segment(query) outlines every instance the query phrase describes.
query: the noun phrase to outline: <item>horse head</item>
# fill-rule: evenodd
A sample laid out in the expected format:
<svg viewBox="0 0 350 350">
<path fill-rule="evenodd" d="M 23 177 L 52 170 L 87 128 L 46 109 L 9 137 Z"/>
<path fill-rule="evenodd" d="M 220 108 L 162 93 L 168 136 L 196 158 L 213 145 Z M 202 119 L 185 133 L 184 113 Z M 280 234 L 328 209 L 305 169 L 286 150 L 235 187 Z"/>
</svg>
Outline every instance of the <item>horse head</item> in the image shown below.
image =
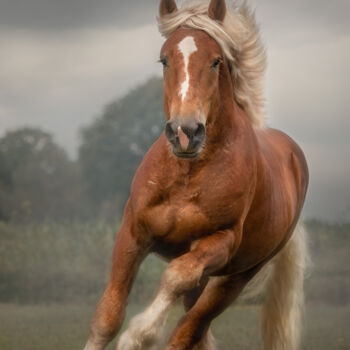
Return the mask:
<svg viewBox="0 0 350 350">
<path fill-rule="evenodd" d="M 166 136 L 172 146 L 173 153 L 177 156 L 183 158 L 193 158 L 199 155 L 203 149 L 205 142 L 207 125 L 220 103 L 219 94 L 219 80 L 225 71 L 229 75 L 225 57 L 218 42 L 204 31 L 181 25 L 169 35 L 161 50 L 160 61 L 163 66 L 164 92 L 164 108 L 167 121 L 165 131 Z M 225 1 L 216 1 L 212 0 L 207 10 L 209 19 L 218 22 L 223 22 L 226 12 Z M 159 9 L 160 21 L 164 18 L 168 19 L 178 11 L 174 0 L 162 0 Z"/>
</svg>

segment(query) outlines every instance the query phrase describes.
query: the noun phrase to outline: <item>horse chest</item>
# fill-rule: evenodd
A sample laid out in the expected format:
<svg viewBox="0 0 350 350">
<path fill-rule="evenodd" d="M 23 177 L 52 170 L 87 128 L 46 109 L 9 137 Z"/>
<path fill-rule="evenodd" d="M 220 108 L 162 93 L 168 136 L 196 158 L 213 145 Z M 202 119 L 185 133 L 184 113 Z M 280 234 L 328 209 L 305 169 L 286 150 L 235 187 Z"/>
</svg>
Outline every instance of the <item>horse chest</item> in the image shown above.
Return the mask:
<svg viewBox="0 0 350 350">
<path fill-rule="evenodd" d="M 200 232 L 208 230 L 210 224 L 204 212 L 196 205 L 190 204 L 182 205 L 173 205 L 164 203 L 149 210 L 146 220 L 148 228 L 150 229 L 155 237 L 160 237 L 172 240 L 173 239 L 180 241 L 186 239 L 188 240 L 189 236 L 197 236 Z"/>
<path fill-rule="evenodd" d="M 152 234 L 167 241 L 177 243 L 186 242 L 214 232 L 233 221 L 233 199 L 229 191 L 222 188 L 212 183 L 211 184 L 192 186 L 175 186 L 162 194 L 162 199 L 156 203 L 148 206 L 144 209 L 143 223 Z"/>
</svg>

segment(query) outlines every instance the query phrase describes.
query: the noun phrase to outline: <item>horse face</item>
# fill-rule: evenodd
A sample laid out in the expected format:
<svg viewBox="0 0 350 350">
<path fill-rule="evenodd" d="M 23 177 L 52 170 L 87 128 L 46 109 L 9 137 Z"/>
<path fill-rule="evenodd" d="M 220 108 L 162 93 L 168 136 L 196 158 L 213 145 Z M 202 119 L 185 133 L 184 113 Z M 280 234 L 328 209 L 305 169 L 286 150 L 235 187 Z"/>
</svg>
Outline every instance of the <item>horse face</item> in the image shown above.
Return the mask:
<svg viewBox="0 0 350 350">
<path fill-rule="evenodd" d="M 184 158 L 193 158 L 200 154 L 204 144 L 206 132 L 206 127 L 211 110 L 218 104 L 218 90 L 219 74 L 222 68 L 223 60 L 221 49 L 217 42 L 203 31 L 184 28 L 178 28 L 166 41 L 161 51 L 160 60 L 164 67 L 164 108 L 167 121 L 165 132 L 175 155 Z"/>
</svg>

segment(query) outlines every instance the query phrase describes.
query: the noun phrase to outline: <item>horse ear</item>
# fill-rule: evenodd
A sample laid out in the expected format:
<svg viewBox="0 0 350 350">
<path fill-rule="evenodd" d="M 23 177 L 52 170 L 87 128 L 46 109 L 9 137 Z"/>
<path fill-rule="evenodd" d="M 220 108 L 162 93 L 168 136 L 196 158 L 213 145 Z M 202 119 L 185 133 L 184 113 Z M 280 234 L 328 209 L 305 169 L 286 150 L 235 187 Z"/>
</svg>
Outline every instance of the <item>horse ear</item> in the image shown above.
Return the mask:
<svg viewBox="0 0 350 350">
<path fill-rule="evenodd" d="M 214 20 L 221 21 L 221 23 L 224 19 L 226 14 L 226 7 L 225 0 L 211 0 L 208 11 L 209 17 Z"/>
<path fill-rule="evenodd" d="M 175 0 L 161 0 L 159 8 L 159 13 L 160 17 L 167 15 L 174 12 L 175 11 L 177 11 L 177 6 L 175 2 Z"/>
</svg>

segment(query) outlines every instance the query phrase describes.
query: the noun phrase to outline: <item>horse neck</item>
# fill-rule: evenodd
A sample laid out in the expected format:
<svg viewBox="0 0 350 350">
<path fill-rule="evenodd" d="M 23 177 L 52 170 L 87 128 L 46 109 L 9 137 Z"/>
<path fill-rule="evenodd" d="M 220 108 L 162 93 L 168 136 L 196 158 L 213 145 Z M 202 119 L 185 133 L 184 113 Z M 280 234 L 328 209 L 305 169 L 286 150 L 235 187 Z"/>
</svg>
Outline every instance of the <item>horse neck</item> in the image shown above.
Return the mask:
<svg viewBox="0 0 350 350">
<path fill-rule="evenodd" d="M 229 140 L 230 142 L 243 133 L 247 129 L 251 128 L 244 113 L 239 107 L 234 98 L 234 96 L 231 75 L 227 66 L 228 65 L 224 65 L 223 70 L 219 76 L 219 86 L 215 101 L 208 117 L 207 130 L 207 135 L 206 148 L 214 150 L 214 148 L 221 148 Z"/>
</svg>

